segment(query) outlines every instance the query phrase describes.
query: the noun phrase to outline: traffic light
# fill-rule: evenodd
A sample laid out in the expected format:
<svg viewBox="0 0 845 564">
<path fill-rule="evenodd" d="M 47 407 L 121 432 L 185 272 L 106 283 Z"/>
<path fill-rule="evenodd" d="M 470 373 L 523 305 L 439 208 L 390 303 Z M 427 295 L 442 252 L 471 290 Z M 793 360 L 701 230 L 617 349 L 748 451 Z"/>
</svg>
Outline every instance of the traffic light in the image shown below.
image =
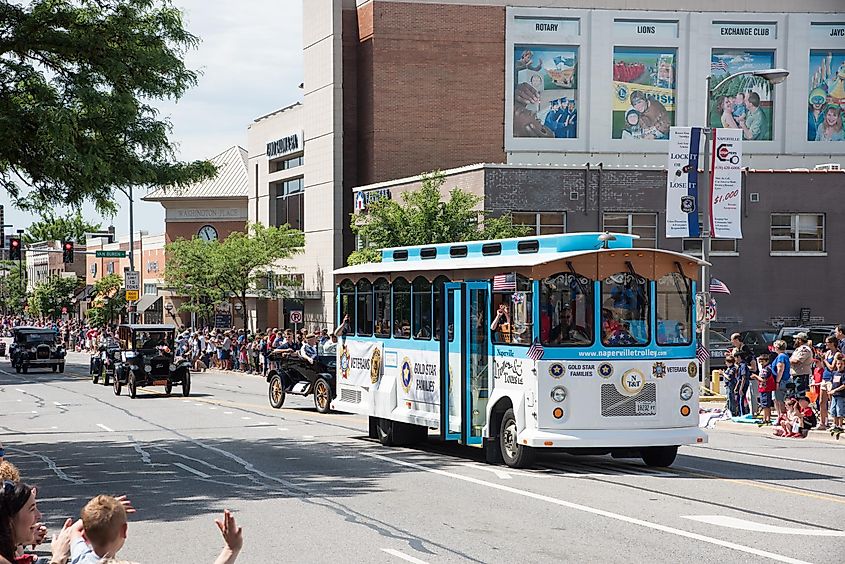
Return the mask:
<svg viewBox="0 0 845 564">
<path fill-rule="evenodd" d="M 9 260 L 16 260 L 20 261 L 22 257 L 21 240 L 20 238 L 10 238 L 9 243 Z"/>
<path fill-rule="evenodd" d="M 74 259 L 74 243 L 71 241 L 63 241 L 62 245 L 63 259 L 63 263 L 73 263 Z"/>
</svg>

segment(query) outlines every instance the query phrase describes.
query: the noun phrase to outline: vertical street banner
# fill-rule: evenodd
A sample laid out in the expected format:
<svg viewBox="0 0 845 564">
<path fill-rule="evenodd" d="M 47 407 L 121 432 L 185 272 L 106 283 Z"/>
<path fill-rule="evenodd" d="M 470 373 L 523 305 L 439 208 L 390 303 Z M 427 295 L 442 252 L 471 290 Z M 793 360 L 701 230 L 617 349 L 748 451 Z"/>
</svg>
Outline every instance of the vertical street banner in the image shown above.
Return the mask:
<svg viewBox="0 0 845 564">
<path fill-rule="evenodd" d="M 742 238 L 741 227 L 742 137 L 743 130 L 730 128 L 716 128 L 714 132 L 712 150 L 711 184 L 710 197 L 711 235 L 715 238 Z"/>
<path fill-rule="evenodd" d="M 666 208 L 666 238 L 700 237 L 698 217 L 698 171 L 701 128 L 681 127 L 670 127 L 670 134 L 667 173 Z"/>
</svg>

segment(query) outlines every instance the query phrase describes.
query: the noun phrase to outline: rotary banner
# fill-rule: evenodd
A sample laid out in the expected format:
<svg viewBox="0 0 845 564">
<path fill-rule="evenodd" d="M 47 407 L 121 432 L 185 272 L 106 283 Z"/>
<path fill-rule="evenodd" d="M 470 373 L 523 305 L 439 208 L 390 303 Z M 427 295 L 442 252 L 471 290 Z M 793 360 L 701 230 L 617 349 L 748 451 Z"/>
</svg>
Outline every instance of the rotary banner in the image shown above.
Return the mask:
<svg viewBox="0 0 845 564">
<path fill-rule="evenodd" d="M 698 169 L 701 128 L 679 127 L 671 127 L 670 134 L 667 172 L 666 211 L 666 237 L 699 237 L 698 208 Z"/>
<path fill-rule="evenodd" d="M 741 227 L 742 138 L 743 130 L 730 128 L 716 128 L 714 132 L 712 150 L 712 170 L 710 195 L 711 225 L 711 233 L 713 238 L 731 238 L 738 239 L 742 238 Z"/>
</svg>

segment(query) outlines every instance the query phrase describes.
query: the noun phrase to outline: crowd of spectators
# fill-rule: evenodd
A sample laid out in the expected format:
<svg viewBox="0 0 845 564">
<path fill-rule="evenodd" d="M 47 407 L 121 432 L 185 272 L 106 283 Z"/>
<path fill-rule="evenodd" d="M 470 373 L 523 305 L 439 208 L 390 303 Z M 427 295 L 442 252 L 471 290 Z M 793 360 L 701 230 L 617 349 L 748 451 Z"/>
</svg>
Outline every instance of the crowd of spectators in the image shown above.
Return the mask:
<svg viewBox="0 0 845 564">
<path fill-rule="evenodd" d="M 9 461 L 5 459 L 5 450 L 0 443 L 0 478 L 2 485 L 0 492 L 0 564 L 133 564 L 119 559 L 118 554 L 127 540 L 129 516 L 137 511 L 126 496 L 98 495 L 87 502 L 82 508 L 78 519 L 67 518 L 62 528 L 50 536 L 50 557 L 39 557 L 31 551 L 48 541 L 49 531 L 42 521 L 43 517 L 37 506 L 37 488 L 22 481 L 18 469 Z M 224 545 L 214 564 L 234 564 L 243 546 L 243 533 L 230 510 L 225 510 L 221 519 L 214 520 L 223 537 Z"/>
<path fill-rule="evenodd" d="M 758 426 L 775 425 L 775 435 L 790 437 L 806 437 L 812 429 L 827 431 L 838 440 L 845 425 L 845 328 L 841 325 L 822 343 L 814 344 L 804 331 L 793 335 L 794 350 L 787 355 L 787 343 L 783 340 L 775 340 L 770 351 L 755 358 L 749 347 L 742 342 L 740 333 L 731 335 L 733 347 L 727 352 L 724 376 L 726 386 L 727 408 L 733 416 L 753 415 L 759 418 Z M 776 419 L 772 422 L 772 408 L 776 409 Z"/>
</svg>

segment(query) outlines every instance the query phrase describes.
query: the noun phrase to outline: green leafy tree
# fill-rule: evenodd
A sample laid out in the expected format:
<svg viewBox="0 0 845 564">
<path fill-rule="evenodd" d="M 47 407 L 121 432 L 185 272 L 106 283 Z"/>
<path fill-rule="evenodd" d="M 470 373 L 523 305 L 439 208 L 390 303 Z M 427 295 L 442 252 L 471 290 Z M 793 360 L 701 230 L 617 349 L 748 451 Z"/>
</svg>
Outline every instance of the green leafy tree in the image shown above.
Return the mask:
<svg viewBox="0 0 845 564">
<path fill-rule="evenodd" d="M 97 231 L 101 228 L 101 223 L 90 223 L 83 219 L 82 214 L 78 211 L 63 217 L 57 217 L 48 212 L 39 221 L 32 223 L 23 236 L 23 244 L 30 244 L 41 241 L 72 240 L 80 244 L 85 244 L 85 233 Z"/>
<path fill-rule="evenodd" d="M 26 268 L 20 269 L 18 261 L 0 261 L 0 303 L 3 311 L 9 314 L 22 314 L 27 301 L 26 287 L 27 281 L 26 272 Z"/>
<path fill-rule="evenodd" d="M 213 305 L 231 296 L 238 300 L 244 313 L 247 309 L 247 298 L 251 295 L 275 297 L 284 295 L 287 284 L 268 283 L 268 271 L 282 269 L 275 264 L 302 251 L 304 240 L 302 232 L 286 225 L 278 227 L 268 227 L 258 224 L 251 224 L 247 233 L 235 232 L 223 240 L 205 241 L 195 237 L 190 240 L 181 239 L 166 245 L 167 263 L 164 280 L 177 292 L 210 299 Z M 247 318 L 244 314 L 243 322 L 244 328 L 248 327 Z"/>
<path fill-rule="evenodd" d="M 53 276 L 46 280 L 36 285 L 28 299 L 29 311 L 30 315 L 54 319 L 60 317 L 64 306 L 69 311 L 73 308 L 72 298 L 81 283 L 77 277 L 69 277 Z"/>
<path fill-rule="evenodd" d="M 85 201 L 92 201 L 101 212 L 115 212 L 114 190 L 130 186 L 183 186 L 212 175 L 215 169 L 208 161 L 176 162 L 174 147 L 168 138 L 173 126 L 151 104 L 157 100 L 178 99 L 197 82 L 197 73 L 184 65 L 185 52 L 198 46 L 199 39 L 184 29 L 181 12 L 167 0 L 32 0 L 28 2 L 0 0 L 0 190 L 4 189 L 20 208 L 43 211 L 59 204 L 78 208 Z"/>
<path fill-rule="evenodd" d="M 424 175 L 420 189 L 402 193 L 401 202 L 383 198 L 368 204 L 367 214 L 352 215 L 351 230 L 367 243 L 367 247 L 352 253 L 348 259 L 350 265 L 381 261 L 381 248 L 515 237 L 527 234 L 527 227 L 513 224 L 510 214 L 493 216 L 476 208 L 483 198 L 457 188 L 450 191 L 448 200 L 444 201 L 441 195 L 441 188 L 446 180 L 441 172 Z"/>
<path fill-rule="evenodd" d="M 110 274 L 97 281 L 94 285 L 93 306 L 87 310 L 88 319 L 90 324 L 99 327 L 105 326 L 118 319 L 126 304 L 125 295 L 121 290 L 123 281 L 120 275 L 116 274 Z"/>
</svg>

